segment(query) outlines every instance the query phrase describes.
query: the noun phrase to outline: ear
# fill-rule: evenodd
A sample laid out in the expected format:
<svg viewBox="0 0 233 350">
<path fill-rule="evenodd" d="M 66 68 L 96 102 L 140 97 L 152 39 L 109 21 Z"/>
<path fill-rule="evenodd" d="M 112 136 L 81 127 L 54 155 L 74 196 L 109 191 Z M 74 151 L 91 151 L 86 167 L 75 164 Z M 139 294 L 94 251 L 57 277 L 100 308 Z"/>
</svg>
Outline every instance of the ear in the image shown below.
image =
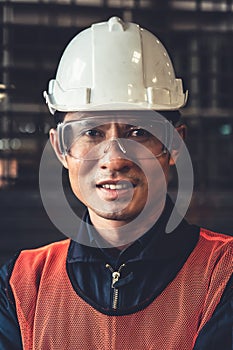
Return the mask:
<svg viewBox="0 0 233 350">
<path fill-rule="evenodd" d="M 55 152 L 57 157 L 59 160 L 63 165 L 67 170 L 68 168 L 67 161 L 65 156 L 61 153 L 58 143 L 58 135 L 56 130 L 55 129 L 51 129 L 49 133 L 50 138 L 50 142 Z"/>
<path fill-rule="evenodd" d="M 178 160 L 179 154 L 183 145 L 183 141 L 186 139 L 187 129 L 186 125 L 183 124 L 176 128 L 175 128 L 180 137 L 179 137 L 175 135 L 174 138 L 172 145 L 170 161 L 169 162 L 170 166 L 175 165 L 177 158 Z"/>
</svg>

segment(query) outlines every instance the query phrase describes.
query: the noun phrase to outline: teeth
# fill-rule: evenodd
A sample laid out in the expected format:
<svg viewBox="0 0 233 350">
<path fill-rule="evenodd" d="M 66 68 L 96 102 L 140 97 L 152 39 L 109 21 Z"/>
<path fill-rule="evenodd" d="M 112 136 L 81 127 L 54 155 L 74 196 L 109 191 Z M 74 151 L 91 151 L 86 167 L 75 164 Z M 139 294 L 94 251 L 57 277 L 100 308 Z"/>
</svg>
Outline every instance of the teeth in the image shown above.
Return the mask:
<svg viewBox="0 0 233 350">
<path fill-rule="evenodd" d="M 104 184 L 100 187 L 107 189 L 116 190 L 120 190 L 125 189 L 129 187 L 129 185 L 124 183 L 125 184 Z"/>
</svg>

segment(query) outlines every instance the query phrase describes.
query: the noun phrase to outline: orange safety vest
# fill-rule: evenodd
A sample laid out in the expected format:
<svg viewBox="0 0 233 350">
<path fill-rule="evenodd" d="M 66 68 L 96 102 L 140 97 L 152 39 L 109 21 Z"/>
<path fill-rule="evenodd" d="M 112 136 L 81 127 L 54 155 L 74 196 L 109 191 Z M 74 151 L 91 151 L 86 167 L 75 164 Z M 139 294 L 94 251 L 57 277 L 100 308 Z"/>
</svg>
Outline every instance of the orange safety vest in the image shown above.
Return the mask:
<svg viewBox="0 0 233 350">
<path fill-rule="evenodd" d="M 24 350 L 67 350 L 152 350 L 191 350 L 200 331 L 210 318 L 219 302 L 232 270 L 232 238 L 201 229 L 198 243 L 181 269 L 173 280 L 151 304 L 142 310 L 131 314 L 120 316 L 109 316 L 98 311 L 77 295 L 71 283 L 66 270 L 67 253 L 70 240 L 61 241 L 38 249 L 21 252 L 15 264 L 10 280 L 10 284 L 15 298 L 18 321 L 20 326 L 23 345 Z"/>
</svg>

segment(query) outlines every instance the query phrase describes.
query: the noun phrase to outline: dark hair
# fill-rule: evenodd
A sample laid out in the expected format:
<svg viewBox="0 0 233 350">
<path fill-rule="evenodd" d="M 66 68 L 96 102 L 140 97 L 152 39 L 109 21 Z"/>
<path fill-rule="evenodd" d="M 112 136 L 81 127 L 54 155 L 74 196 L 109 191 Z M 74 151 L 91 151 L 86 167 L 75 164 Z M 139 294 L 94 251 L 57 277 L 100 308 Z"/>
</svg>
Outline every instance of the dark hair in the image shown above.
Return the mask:
<svg viewBox="0 0 233 350">
<path fill-rule="evenodd" d="M 170 121 L 171 121 L 174 126 L 179 122 L 181 118 L 181 114 L 179 110 L 176 110 L 172 111 L 157 111 L 163 116 Z"/>
<path fill-rule="evenodd" d="M 63 122 L 66 114 L 66 112 L 64 112 L 56 111 L 54 115 L 54 121 L 57 127 L 58 124 Z"/>
</svg>

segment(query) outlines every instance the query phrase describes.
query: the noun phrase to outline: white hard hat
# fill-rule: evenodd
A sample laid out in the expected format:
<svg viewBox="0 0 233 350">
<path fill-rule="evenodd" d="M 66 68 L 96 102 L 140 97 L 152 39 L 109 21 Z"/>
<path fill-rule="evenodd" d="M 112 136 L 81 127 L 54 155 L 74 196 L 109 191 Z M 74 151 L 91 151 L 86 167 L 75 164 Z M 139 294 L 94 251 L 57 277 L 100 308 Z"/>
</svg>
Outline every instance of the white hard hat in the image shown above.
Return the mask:
<svg viewBox="0 0 233 350">
<path fill-rule="evenodd" d="M 122 109 L 122 103 L 127 109 L 138 110 L 142 109 L 159 110 L 176 110 L 185 105 L 188 92 L 184 93 L 181 79 L 176 79 L 171 61 L 166 50 L 155 35 L 133 23 L 124 23 L 119 17 L 111 17 L 108 22 L 95 24 L 75 36 L 63 53 L 57 72 L 56 79 L 50 80 L 47 92 L 43 93 L 52 115 L 57 111 L 65 112 L 80 111 L 89 111 L 99 109 L 99 108 L 111 110 Z"/>
</svg>

